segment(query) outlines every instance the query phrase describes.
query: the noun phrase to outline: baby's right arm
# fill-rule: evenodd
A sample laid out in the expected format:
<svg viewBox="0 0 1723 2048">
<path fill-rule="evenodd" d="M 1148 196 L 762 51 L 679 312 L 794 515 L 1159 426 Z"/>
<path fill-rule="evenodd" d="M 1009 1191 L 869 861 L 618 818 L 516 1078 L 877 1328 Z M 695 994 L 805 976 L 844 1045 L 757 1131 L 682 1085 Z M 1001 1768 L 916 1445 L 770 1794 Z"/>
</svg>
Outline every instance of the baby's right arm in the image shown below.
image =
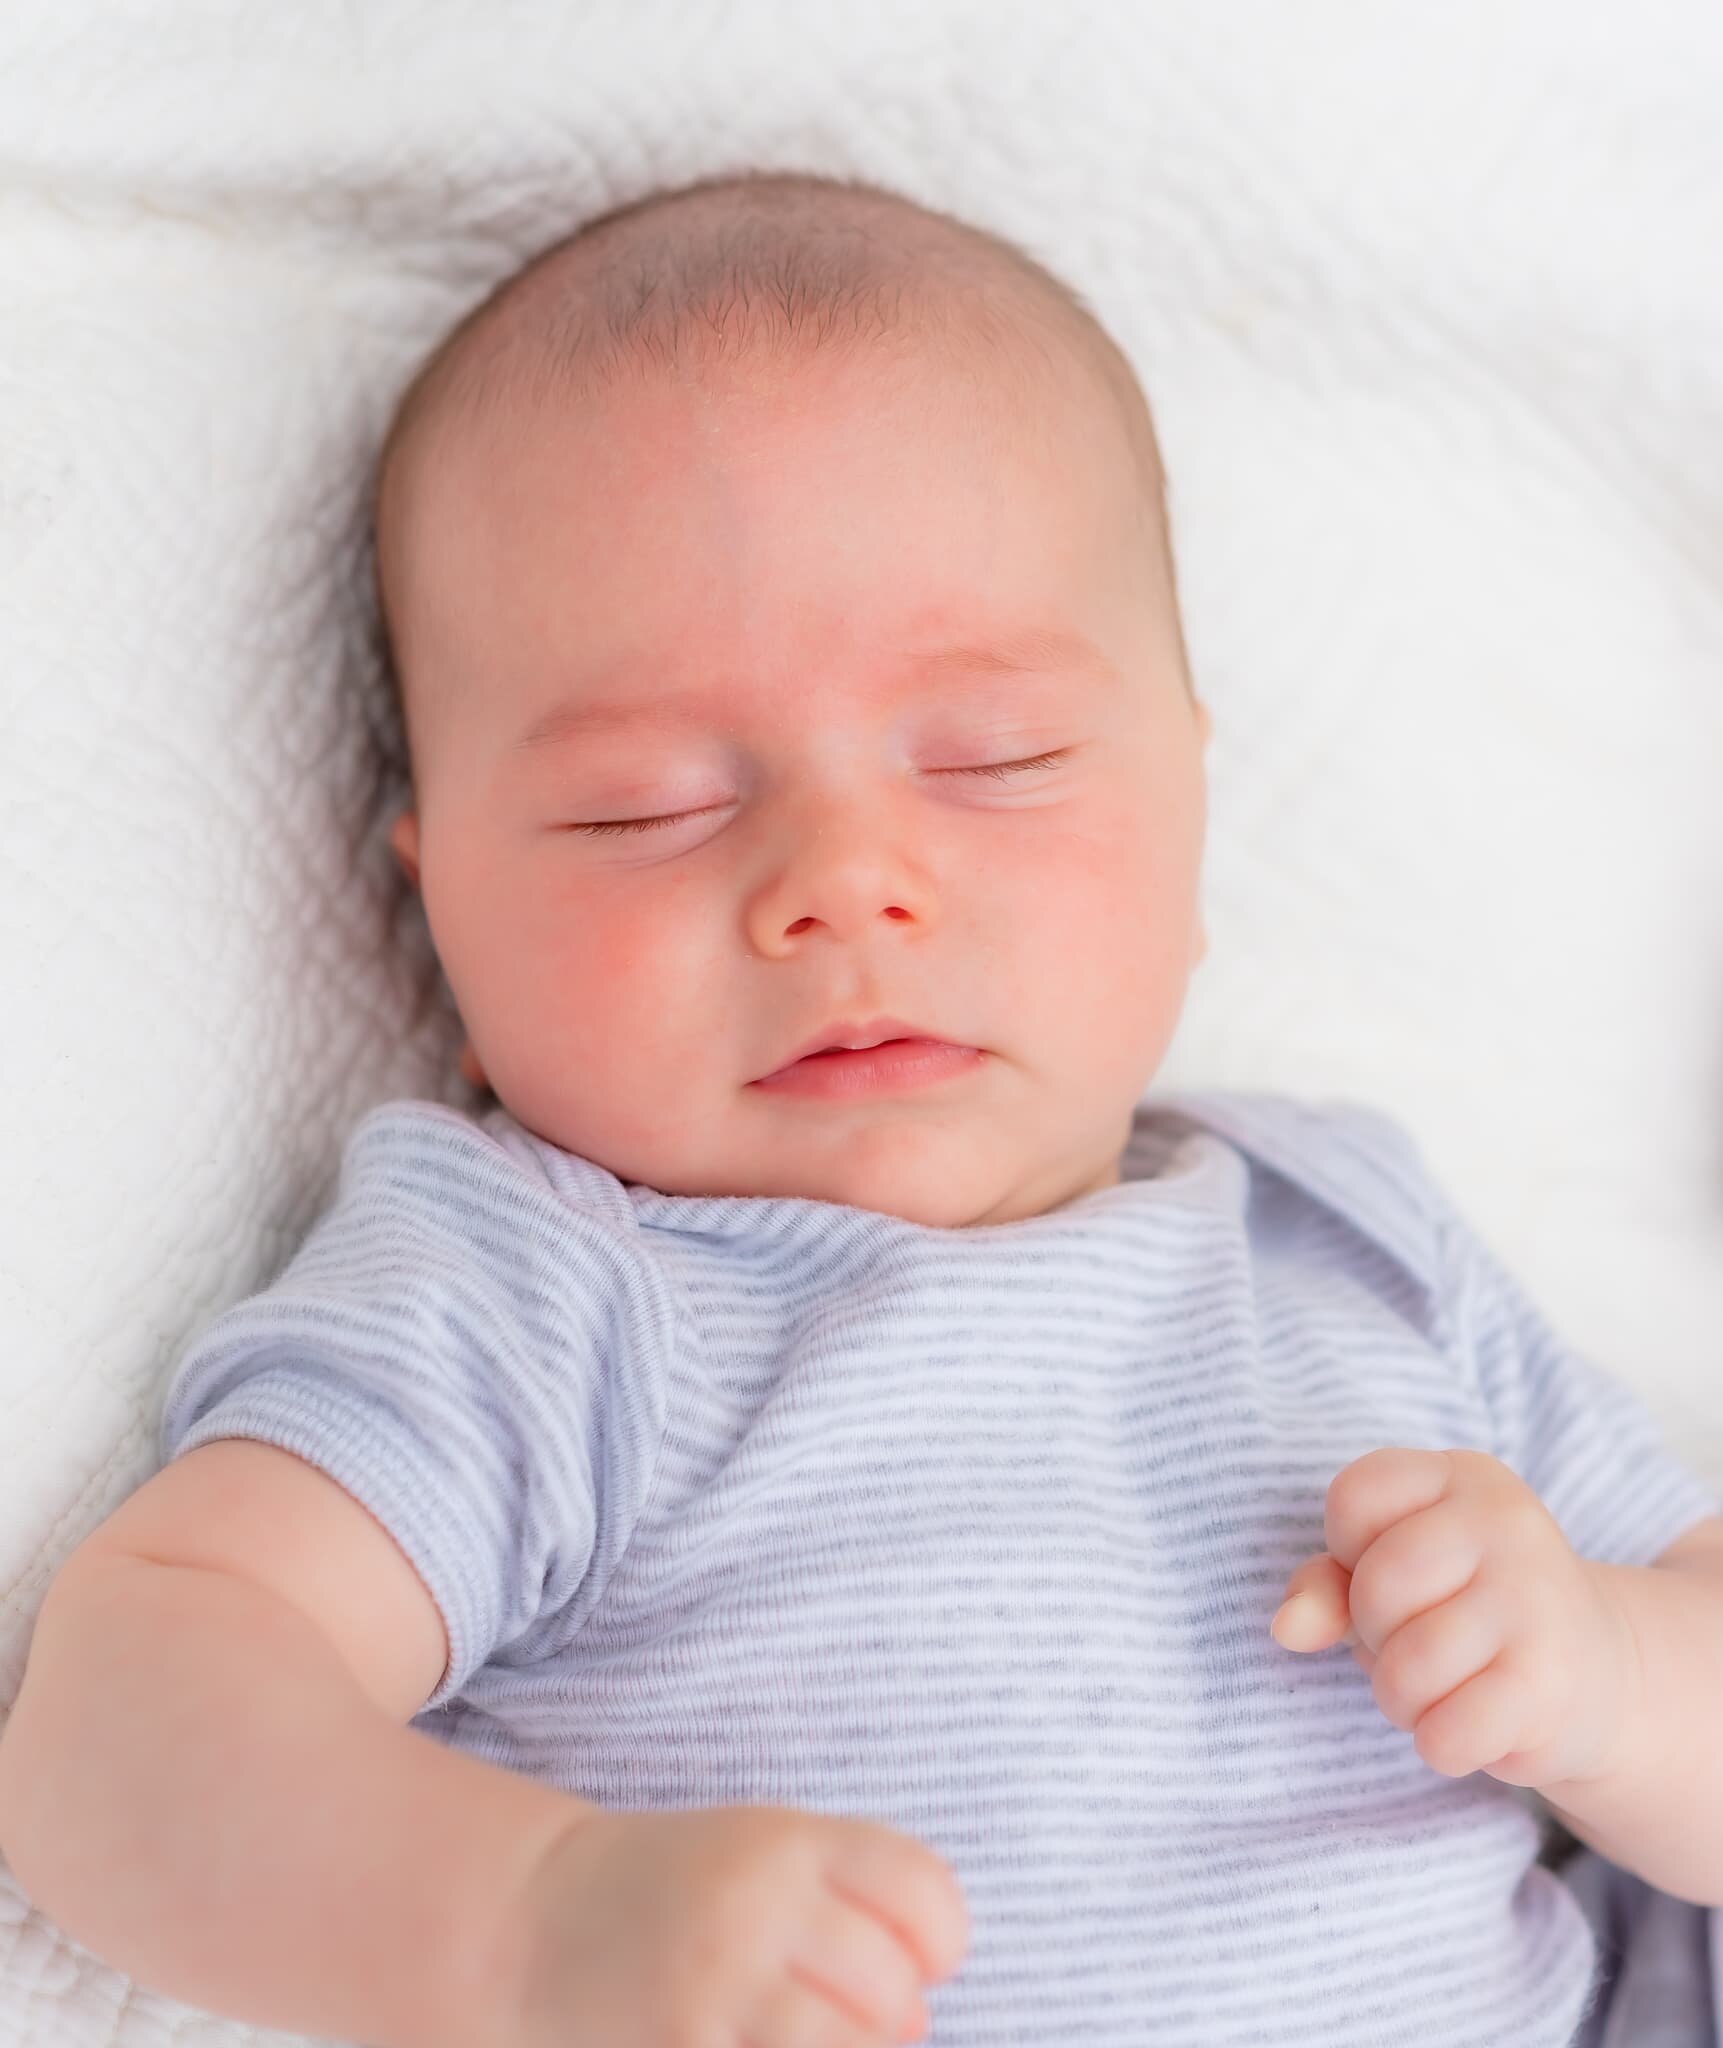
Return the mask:
<svg viewBox="0 0 1723 2048">
<path fill-rule="evenodd" d="M 137 1491 L 64 1564 L 41 1606 L 21 1689 L 0 1740 L 0 1850 L 27 1896 L 85 1946 L 143 1984 L 194 2005 L 262 2025 L 396 2048 L 476 2048 L 492 2036 L 509 1928 L 502 1908 L 588 1803 L 459 1753 L 406 1726 L 443 1671 L 443 1628 L 436 1607 L 390 1536 L 325 1473 L 267 1444 L 228 1438 L 184 1454 Z"/>
<path fill-rule="evenodd" d="M 79 1941 L 141 1983 L 207 2009 L 254 2023 L 389 2048 L 560 2048 L 574 2030 L 617 2048 L 746 2036 L 779 2047 L 865 2048 L 919 2038 L 928 2021 L 919 1986 L 953 1972 L 969 1937 L 956 1873 L 926 1845 L 881 1823 L 764 1805 L 616 1813 L 462 1754 L 404 1726 L 440 1682 L 447 1649 L 437 1606 L 383 1526 L 318 1467 L 250 1439 L 221 1439 L 183 1454 L 141 1488 L 62 1566 L 41 1607 L 20 1694 L 0 1742 L 0 1848 L 27 1894 Z"/>
</svg>

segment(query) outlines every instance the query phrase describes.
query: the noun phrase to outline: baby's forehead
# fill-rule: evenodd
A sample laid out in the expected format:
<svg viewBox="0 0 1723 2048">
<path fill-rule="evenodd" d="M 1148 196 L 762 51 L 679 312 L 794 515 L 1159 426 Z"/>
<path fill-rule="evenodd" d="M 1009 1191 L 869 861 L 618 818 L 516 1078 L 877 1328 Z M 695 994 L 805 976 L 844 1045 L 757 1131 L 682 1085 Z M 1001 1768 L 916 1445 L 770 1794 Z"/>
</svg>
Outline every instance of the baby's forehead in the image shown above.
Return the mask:
<svg viewBox="0 0 1723 2048">
<path fill-rule="evenodd" d="M 1157 452 L 1120 435 L 1115 401 L 1090 365 L 1032 357 L 1026 369 L 1002 360 L 987 338 L 953 328 L 928 342 L 917 336 L 828 359 L 770 350 L 676 375 L 663 370 L 550 386 L 531 372 L 489 380 L 473 405 L 447 404 L 427 422 L 378 505 L 378 565 L 393 598 L 405 595 L 404 559 L 424 555 L 427 573 L 453 573 L 477 521 L 501 520 L 522 543 L 523 506 L 563 504 L 577 477 L 593 492 L 638 490 L 642 477 L 691 477 L 711 458 L 726 472 L 740 454 L 754 471 L 784 479 L 842 472 L 845 487 L 868 500 L 911 489 L 922 465 L 991 478 L 996 501 L 1040 506 L 1049 520 L 1069 517 L 1073 503 L 1092 503 L 1095 517 L 1148 533 L 1164 514 Z"/>
<path fill-rule="evenodd" d="M 384 632 L 401 670 L 414 560 L 432 500 L 448 502 L 446 480 L 482 447 L 486 488 L 506 470 L 510 449 L 531 445 L 551 406 L 559 416 L 616 390 L 645 396 L 703 376 L 733 376 L 756 364 L 765 378 L 828 362 L 906 372 L 922 362 L 954 367 L 978 413 L 985 393 L 1013 423 L 1058 413 L 1074 391 L 1086 389 L 1121 417 L 1146 521 L 1164 525 L 1164 481 L 1149 406 L 1122 351 L 1071 289 L 1012 244 L 876 188 L 792 175 L 719 181 L 641 202 L 590 224 L 507 278 L 442 341 L 408 387 L 378 457 L 374 500 L 377 586 Z"/>
<path fill-rule="evenodd" d="M 483 481 L 506 474 L 512 461 L 531 459 L 553 436 L 565 444 L 586 435 L 638 446 L 674 426 L 716 437 L 734 420 L 752 441 L 767 438 L 791 453 L 804 423 L 825 428 L 849 415 L 868 421 L 874 439 L 913 438 L 916 409 L 987 420 L 995 437 L 1044 422 L 1049 431 L 1063 430 L 1072 457 L 1080 452 L 1069 436 L 1071 400 L 1095 389 L 1094 368 L 1074 361 L 1054 366 L 1020 348 L 1008 351 L 976 323 L 951 321 L 834 351 L 817 345 L 787 346 L 779 337 L 676 367 L 645 354 L 625 367 L 608 358 L 569 365 L 554 360 L 552 335 L 525 329 L 463 366 L 463 374 L 429 397 L 405 460 L 397 456 L 397 506 L 470 463 Z"/>
</svg>

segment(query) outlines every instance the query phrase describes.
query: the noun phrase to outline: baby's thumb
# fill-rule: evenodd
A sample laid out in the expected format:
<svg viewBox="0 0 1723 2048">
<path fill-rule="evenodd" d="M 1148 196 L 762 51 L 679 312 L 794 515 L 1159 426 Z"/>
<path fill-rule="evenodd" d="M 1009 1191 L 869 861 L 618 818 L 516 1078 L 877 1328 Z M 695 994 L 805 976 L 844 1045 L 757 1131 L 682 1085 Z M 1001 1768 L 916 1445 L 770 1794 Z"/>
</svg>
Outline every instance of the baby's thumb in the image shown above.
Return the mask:
<svg viewBox="0 0 1723 2048">
<path fill-rule="evenodd" d="M 1323 1553 L 1295 1571 L 1288 1583 L 1288 1595 L 1270 1622 L 1270 1633 L 1282 1647 L 1302 1652 L 1325 1649 L 1337 1643 L 1356 1642 L 1348 1608 L 1349 1573 L 1329 1553 Z"/>
</svg>

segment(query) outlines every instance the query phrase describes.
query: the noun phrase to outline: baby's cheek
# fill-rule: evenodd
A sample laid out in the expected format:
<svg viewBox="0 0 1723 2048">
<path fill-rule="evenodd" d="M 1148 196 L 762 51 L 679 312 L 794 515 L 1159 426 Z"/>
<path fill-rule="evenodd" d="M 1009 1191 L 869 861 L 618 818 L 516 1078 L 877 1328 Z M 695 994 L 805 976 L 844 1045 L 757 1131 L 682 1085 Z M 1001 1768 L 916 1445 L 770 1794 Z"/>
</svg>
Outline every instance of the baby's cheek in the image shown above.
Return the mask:
<svg viewBox="0 0 1723 2048">
<path fill-rule="evenodd" d="M 570 910 L 557 927 L 552 1013 L 558 1033 L 568 1021 L 578 1032 L 587 1053 L 620 1081 L 660 1099 L 693 1082 L 718 1041 L 738 1036 L 737 970 L 734 943 L 727 954 L 722 939 L 733 927 L 718 902 L 697 902 L 692 891 L 676 891 L 665 897 Z"/>
<path fill-rule="evenodd" d="M 1072 941 L 1088 949 L 1165 927 L 1191 893 L 1189 851 L 1167 835 L 1147 828 L 1142 817 L 1121 806 L 1090 820 L 1083 829 L 1060 836 L 1019 877 L 1018 893 L 1022 901 L 1068 932 Z"/>
<path fill-rule="evenodd" d="M 1196 948 L 1197 856 L 1181 834 L 1156 830 L 1140 816 L 1119 815 L 1111 838 L 1097 837 L 1071 849 L 1070 860 L 1056 880 L 1054 912 L 1072 986 L 1085 982 L 1096 1014 L 1136 1028 L 1164 1025 L 1180 1008 Z"/>
</svg>

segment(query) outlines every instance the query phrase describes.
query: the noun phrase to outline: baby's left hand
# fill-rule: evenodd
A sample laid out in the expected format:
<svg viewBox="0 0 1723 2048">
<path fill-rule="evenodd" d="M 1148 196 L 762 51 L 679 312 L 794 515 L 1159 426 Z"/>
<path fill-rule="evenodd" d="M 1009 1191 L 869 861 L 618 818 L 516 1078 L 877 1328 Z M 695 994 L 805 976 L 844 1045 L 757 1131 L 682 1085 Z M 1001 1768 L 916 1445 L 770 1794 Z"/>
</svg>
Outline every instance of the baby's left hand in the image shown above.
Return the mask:
<svg viewBox="0 0 1723 2048">
<path fill-rule="evenodd" d="M 1437 1772 L 1457 1778 L 1480 1768 L 1505 1783 L 1535 1787 L 1607 1773 L 1625 1727 L 1638 1663 L 1628 1616 L 1610 1598 L 1605 1577 L 1578 1556 L 1539 1497 L 1512 1470 L 1490 1454 L 1464 1449 L 1383 1448 L 1360 1457 L 1340 1470 L 1327 1491 L 1323 1532 L 1329 1549 L 1296 1568 L 1269 1630 L 1282 1647 L 1311 1652 L 1349 1641 L 1382 1712 L 1394 1726 L 1413 1732 L 1416 1753 Z"/>
</svg>

